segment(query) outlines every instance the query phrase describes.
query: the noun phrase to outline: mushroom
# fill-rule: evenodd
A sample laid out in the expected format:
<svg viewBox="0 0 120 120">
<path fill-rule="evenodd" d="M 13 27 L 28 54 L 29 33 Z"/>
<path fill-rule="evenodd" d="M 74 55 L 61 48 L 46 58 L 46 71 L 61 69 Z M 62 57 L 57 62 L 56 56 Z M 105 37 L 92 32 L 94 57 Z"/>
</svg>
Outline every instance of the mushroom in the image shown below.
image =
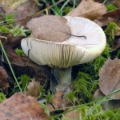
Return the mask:
<svg viewBox="0 0 120 120">
<path fill-rule="evenodd" d="M 104 33 L 102 29 L 95 23 L 88 19 L 80 17 L 76 17 L 66 16 L 62 17 L 58 16 L 46 15 L 46 16 L 35 18 L 28 22 L 27 27 L 32 30 L 32 34 L 30 38 L 26 38 L 22 39 L 21 44 L 21 46 L 25 54 L 32 60 L 39 65 L 47 65 L 51 67 L 52 68 L 52 72 L 56 80 L 57 81 L 51 81 L 51 89 L 54 91 L 56 87 L 56 90 L 62 90 L 62 91 L 66 90 L 71 83 L 71 71 L 72 66 L 80 64 L 87 63 L 93 60 L 100 55 L 103 51 L 106 45 L 106 38 Z"/>
</svg>

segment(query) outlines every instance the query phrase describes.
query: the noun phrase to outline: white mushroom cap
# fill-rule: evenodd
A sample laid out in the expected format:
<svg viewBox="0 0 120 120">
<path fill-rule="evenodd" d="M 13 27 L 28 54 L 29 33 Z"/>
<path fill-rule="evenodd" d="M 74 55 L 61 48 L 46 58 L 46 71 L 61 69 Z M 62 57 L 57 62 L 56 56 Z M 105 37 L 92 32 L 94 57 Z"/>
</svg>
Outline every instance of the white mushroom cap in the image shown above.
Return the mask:
<svg viewBox="0 0 120 120">
<path fill-rule="evenodd" d="M 95 23 L 85 18 L 65 16 L 65 19 L 67 19 L 67 23 L 66 24 L 70 27 L 71 33 L 72 34 L 70 37 L 64 41 L 62 42 L 58 42 L 48 41 L 40 39 L 30 38 L 26 38 L 21 41 L 21 44 L 22 48 L 26 55 L 28 55 L 29 48 L 30 50 L 29 58 L 35 62 L 40 65 L 47 65 L 51 67 L 67 68 L 68 67 L 75 65 L 89 62 L 93 60 L 102 53 L 106 45 L 106 38 L 104 33 L 102 29 Z M 83 37 L 79 37 L 71 36 L 73 35 L 81 36 L 85 36 L 86 38 L 86 39 Z"/>
</svg>

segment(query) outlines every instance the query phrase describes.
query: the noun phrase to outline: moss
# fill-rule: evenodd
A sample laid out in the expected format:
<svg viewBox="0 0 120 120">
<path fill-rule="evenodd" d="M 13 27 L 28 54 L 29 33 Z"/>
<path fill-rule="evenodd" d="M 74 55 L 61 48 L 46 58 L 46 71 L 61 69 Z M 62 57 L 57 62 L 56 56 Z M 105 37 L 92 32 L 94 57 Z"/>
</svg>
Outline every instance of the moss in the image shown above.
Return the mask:
<svg viewBox="0 0 120 120">
<path fill-rule="evenodd" d="M 0 103 L 4 101 L 6 99 L 6 95 L 4 93 L 0 92 Z"/>
<path fill-rule="evenodd" d="M 115 5 L 111 4 L 110 4 L 108 5 L 107 6 L 107 11 L 112 11 L 117 9 Z"/>
</svg>

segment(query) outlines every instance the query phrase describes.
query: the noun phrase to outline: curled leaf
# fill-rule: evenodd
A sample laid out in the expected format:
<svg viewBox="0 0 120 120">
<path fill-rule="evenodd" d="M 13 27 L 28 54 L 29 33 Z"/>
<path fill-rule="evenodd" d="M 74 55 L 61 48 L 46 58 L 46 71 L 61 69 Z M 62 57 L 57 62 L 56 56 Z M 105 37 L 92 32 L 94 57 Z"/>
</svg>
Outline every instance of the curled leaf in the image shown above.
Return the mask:
<svg viewBox="0 0 120 120">
<path fill-rule="evenodd" d="M 36 79 L 32 79 L 32 82 L 29 83 L 28 88 L 28 90 L 24 93 L 28 96 L 29 95 L 34 97 L 38 97 L 38 96 L 40 92 L 40 82 L 36 81 L 34 80 Z"/>
</svg>

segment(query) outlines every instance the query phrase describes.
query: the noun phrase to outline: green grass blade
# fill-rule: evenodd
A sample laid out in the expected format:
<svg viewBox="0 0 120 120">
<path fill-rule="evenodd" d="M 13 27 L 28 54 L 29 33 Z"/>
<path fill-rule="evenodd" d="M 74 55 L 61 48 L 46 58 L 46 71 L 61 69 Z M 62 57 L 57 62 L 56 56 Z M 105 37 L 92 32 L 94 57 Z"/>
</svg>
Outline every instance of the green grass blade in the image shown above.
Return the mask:
<svg viewBox="0 0 120 120">
<path fill-rule="evenodd" d="M 2 51 L 3 52 L 8 63 L 10 69 L 15 80 L 19 88 L 20 92 L 22 92 L 22 91 L 21 87 L 20 87 L 17 79 L 15 75 L 14 71 L 8 58 L 4 48 L 1 41 L 0 40 L 0 44 Z"/>
</svg>

